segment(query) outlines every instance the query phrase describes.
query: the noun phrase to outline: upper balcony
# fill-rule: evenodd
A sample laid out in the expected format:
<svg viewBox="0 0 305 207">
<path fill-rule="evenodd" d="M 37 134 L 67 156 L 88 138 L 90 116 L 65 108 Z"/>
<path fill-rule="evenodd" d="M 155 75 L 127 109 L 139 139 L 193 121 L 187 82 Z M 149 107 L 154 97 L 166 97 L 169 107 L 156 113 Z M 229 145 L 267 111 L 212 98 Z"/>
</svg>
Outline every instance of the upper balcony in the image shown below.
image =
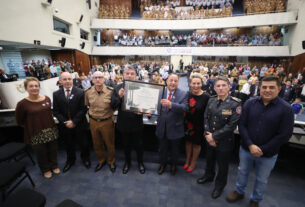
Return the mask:
<svg viewBox="0 0 305 207">
<path fill-rule="evenodd" d="M 93 19 L 91 29 L 121 29 L 126 30 L 130 29 L 139 30 L 187 30 L 210 29 L 244 27 L 268 26 L 275 25 L 291 25 L 297 23 L 298 11 L 287 11 L 289 12 L 271 13 L 264 14 L 246 15 L 238 15 L 229 17 L 225 17 L 202 19 L 196 19 L 174 20 L 163 20 L 139 19 Z"/>
</svg>

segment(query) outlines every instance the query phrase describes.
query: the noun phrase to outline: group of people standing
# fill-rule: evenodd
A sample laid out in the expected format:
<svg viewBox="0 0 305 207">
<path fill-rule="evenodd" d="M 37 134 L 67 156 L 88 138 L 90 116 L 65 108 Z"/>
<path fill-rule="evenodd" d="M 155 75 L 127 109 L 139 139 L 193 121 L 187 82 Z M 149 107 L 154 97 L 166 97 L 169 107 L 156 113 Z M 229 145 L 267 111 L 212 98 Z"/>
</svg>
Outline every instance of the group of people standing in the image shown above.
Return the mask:
<svg viewBox="0 0 305 207">
<path fill-rule="evenodd" d="M 185 137 L 186 143 L 186 159 L 183 168 L 190 174 L 195 168 L 203 142 L 207 144 L 205 174 L 197 180 L 198 185 L 216 180 L 211 196 L 215 199 L 221 195 L 227 183 L 227 179 L 230 159 L 234 146 L 234 130 L 238 127 L 241 138 L 241 143 L 239 155 L 240 160 L 236 182 L 236 190 L 227 196 L 227 202 L 234 202 L 243 198 L 251 169 L 255 167 L 255 180 L 254 189 L 249 201 L 252 207 L 258 206 L 263 197 L 270 173 L 275 164 L 280 146 L 288 141 L 292 134 L 294 121 L 293 108 L 278 96 L 281 84 L 278 78 L 272 76 L 264 77 L 260 83 L 260 96 L 248 100 L 242 107 L 239 99 L 230 96 L 230 82 L 226 77 L 218 76 L 214 81 L 214 89 L 217 95 L 211 97 L 202 90 L 203 78 L 200 73 L 193 73 L 189 80 L 190 91 L 186 92 L 178 88 L 179 78 L 177 74 L 172 73 L 167 77 L 165 90 L 161 102 L 161 114 L 158 118 L 155 134 L 159 141 L 159 147 L 160 165 L 158 169 L 158 174 L 163 175 L 169 163 L 171 176 L 176 174 L 179 155 L 179 148 L 181 140 Z M 138 169 L 141 174 L 145 173 L 145 167 L 143 161 L 143 143 L 142 139 L 143 125 L 143 113 L 120 110 L 125 94 L 123 83 L 112 88 L 105 85 L 105 78 L 103 72 L 95 71 L 92 77 L 94 85 L 86 91 L 73 86 L 72 74 L 66 72 L 62 73 L 61 78 L 63 87 L 53 93 L 53 115 L 59 120 L 59 128 L 63 133 L 67 155 L 66 163 L 62 172 L 66 172 L 76 163 L 75 146 L 77 140 L 81 147 L 81 157 L 85 166 L 90 169 L 89 147 L 86 139 L 85 130 L 88 125 L 85 116 L 88 110 L 90 128 L 94 149 L 98 159 L 95 171 L 99 171 L 107 164 L 112 172 L 116 171 L 114 139 L 115 140 L 113 112 L 118 109 L 117 127 L 122 136 L 125 157 L 125 161 L 122 171 L 125 175 L 131 167 L 131 152 L 134 148 L 137 154 Z M 24 127 L 26 143 L 31 144 L 37 157 L 40 169 L 46 178 L 52 177 L 52 173 L 56 174 L 60 173 L 57 162 L 57 145 L 58 131 L 52 118 L 51 103 L 50 98 L 39 94 L 39 82 L 36 78 L 30 77 L 25 80 L 24 84 L 29 96 L 18 103 L 16 110 L 16 117 L 18 124 Z M 123 76 L 124 80 L 136 80 L 136 70 L 130 65 L 124 69 Z M 107 158 L 105 152 L 105 145 L 108 151 Z M 216 173 L 216 163 L 219 167 Z M 146 114 L 149 118 L 152 114 Z"/>
</svg>

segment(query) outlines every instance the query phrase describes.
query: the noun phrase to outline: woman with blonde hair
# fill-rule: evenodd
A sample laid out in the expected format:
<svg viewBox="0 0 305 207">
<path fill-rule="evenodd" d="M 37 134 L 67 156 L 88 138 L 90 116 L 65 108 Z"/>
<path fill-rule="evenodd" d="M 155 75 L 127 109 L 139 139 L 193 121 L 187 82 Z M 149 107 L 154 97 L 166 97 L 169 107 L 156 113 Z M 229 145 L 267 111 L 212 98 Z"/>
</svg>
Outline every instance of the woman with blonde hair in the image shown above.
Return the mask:
<svg viewBox="0 0 305 207">
<path fill-rule="evenodd" d="M 192 172 L 194 169 L 201 150 L 201 146 L 204 142 L 203 132 L 204 132 L 203 126 L 204 118 L 204 113 L 209 97 L 202 89 L 203 81 L 203 76 L 199 73 L 193 73 L 190 77 L 190 86 L 191 92 L 188 93 L 188 108 L 185 114 L 184 120 L 185 124 L 186 156 L 186 160 L 184 165 L 184 169 L 188 172 Z"/>
<path fill-rule="evenodd" d="M 24 83 L 24 87 L 28 93 L 28 97 L 25 98 L 18 102 L 15 112 L 16 118 L 17 123 L 24 128 L 24 142 L 31 145 L 36 155 L 39 167 L 45 178 L 52 178 L 52 171 L 55 175 L 61 173 L 58 167 L 57 156 L 57 146 L 58 132 L 57 128 L 53 119 L 51 107 L 51 101 L 49 97 L 40 94 L 40 84 L 37 78 L 31 77 L 27 77 Z"/>
</svg>

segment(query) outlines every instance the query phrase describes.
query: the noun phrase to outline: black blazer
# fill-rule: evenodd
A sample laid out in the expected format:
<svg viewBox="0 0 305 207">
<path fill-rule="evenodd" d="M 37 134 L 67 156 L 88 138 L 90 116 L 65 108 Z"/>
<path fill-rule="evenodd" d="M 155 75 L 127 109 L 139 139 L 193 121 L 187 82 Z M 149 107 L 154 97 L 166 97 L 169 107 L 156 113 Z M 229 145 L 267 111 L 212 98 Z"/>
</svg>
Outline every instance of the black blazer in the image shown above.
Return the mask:
<svg viewBox="0 0 305 207">
<path fill-rule="evenodd" d="M 111 106 L 114 110 L 118 109 L 118 114 L 117 121 L 116 125 L 119 131 L 124 132 L 132 132 L 140 130 L 143 130 L 144 125 L 143 124 L 143 115 L 139 115 L 132 112 L 123 111 L 121 110 L 121 106 L 123 99 L 121 99 L 118 93 L 118 92 L 123 86 L 123 84 L 120 84 L 115 87 L 111 100 Z"/>
<path fill-rule="evenodd" d="M 250 92 L 249 96 L 252 97 L 254 96 L 255 90 L 256 85 L 254 84 L 253 83 L 250 87 Z M 259 87 L 258 85 L 257 96 L 261 95 L 260 94 L 260 92 Z"/>
<path fill-rule="evenodd" d="M 67 100 L 65 96 L 64 90 L 65 89 L 61 88 L 53 93 L 53 113 L 54 115 L 58 120 L 61 125 L 65 125 L 64 124 L 65 121 L 69 120 L 69 117 L 68 112 L 70 112 L 70 115 L 71 119 L 76 126 L 77 127 L 86 127 L 88 123 L 85 116 L 87 112 L 88 108 L 85 106 L 84 101 L 84 90 L 77 88 L 73 86 L 72 90 L 71 91 L 69 100 Z"/>
</svg>

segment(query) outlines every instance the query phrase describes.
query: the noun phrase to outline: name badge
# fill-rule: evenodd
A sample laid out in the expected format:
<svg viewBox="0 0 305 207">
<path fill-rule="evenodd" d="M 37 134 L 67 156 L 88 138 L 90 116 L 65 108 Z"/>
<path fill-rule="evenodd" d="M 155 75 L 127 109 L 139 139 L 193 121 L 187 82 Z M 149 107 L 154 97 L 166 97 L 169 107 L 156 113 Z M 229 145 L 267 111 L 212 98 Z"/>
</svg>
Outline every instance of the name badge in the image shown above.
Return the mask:
<svg viewBox="0 0 305 207">
<path fill-rule="evenodd" d="M 224 109 L 222 111 L 222 115 L 232 115 L 232 110 L 228 110 Z"/>
</svg>

